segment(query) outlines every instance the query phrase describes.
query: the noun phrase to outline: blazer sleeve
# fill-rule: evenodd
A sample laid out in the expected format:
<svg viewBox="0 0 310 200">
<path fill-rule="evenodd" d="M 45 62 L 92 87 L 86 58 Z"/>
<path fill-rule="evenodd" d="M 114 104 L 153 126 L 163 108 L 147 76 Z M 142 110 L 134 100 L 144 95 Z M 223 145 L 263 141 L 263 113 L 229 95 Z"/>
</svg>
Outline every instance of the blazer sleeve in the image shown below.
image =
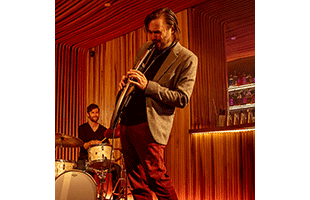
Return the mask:
<svg viewBox="0 0 310 200">
<path fill-rule="evenodd" d="M 197 56 L 191 52 L 185 51 L 185 55 L 179 55 L 179 57 L 174 63 L 173 70 L 167 71 L 163 77 L 157 82 L 153 81 L 149 81 L 145 91 L 145 94 L 153 99 L 157 102 L 166 106 L 178 107 L 183 108 L 187 105 L 190 99 L 193 89 L 195 81 L 196 75 L 197 70 L 198 60 Z"/>
</svg>

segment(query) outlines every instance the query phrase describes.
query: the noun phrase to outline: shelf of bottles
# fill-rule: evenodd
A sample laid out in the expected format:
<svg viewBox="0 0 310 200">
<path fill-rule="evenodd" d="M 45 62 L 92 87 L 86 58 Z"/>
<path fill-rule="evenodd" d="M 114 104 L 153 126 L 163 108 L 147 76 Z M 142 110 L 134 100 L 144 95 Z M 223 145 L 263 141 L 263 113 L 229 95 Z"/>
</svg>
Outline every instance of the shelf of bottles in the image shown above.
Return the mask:
<svg viewBox="0 0 310 200">
<path fill-rule="evenodd" d="M 228 81 L 229 85 L 228 89 L 229 101 L 229 113 L 227 117 L 227 126 L 242 125 L 248 124 L 255 123 L 255 78 L 251 74 L 239 73 L 238 74 L 230 75 Z"/>
<path fill-rule="evenodd" d="M 242 85 L 238 86 L 229 86 L 228 90 L 229 94 L 229 111 L 234 110 L 250 108 L 254 108 L 255 106 L 255 83 L 251 83 L 251 84 Z"/>
</svg>

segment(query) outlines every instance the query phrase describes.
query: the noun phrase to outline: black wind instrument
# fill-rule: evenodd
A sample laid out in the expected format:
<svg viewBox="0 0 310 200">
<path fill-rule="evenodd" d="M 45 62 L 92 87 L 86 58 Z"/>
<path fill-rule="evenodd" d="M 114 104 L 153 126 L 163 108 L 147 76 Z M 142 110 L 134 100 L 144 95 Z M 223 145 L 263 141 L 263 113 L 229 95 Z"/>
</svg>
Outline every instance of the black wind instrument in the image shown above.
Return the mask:
<svg viewBox="0 0 310 200">
<path fill-rule="evenodd" d="M 111 120 L 110 125 L 110 129 L 114 129 L 116 128 L 119 121 L 120 116 L 124 108 L 126 107 L 130 100 L 132 96 L 132 94 L 135 89 L 134 84 L 130 84 L 128 81 L 125 86 L 122 90 L 120 90 L 117 96 L 117 98 L 113 114 Z M 150 45 L 150 46 L 146 51 L 139 61 L 133 68 L 133 69 L 141 71 L 143 73 L 147 72 L 146 66 L 145 66 L 149 59 L 152 55 L 154 51 L 156 43 L 154 43 Z"/>
</svg>

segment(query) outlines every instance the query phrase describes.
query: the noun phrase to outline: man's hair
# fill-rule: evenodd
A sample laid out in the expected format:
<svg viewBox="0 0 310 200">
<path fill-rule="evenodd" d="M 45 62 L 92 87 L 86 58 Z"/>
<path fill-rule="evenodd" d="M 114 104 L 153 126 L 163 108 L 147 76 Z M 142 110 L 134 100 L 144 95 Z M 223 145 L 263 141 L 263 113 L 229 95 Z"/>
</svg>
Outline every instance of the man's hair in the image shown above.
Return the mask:
<svg viewBox="0 0 310 200">
<path fill-rule="evenodd" d="M 146 31 L 149 31 L 148 26 L 151 21 L 160 17 L 163 16 L 169 28 L 174 28 L 174 35 L 177 41 L 179 40 L 180 29 L 178 25 L 178 22 L 175 14 L 170 8 L 166 7 L 167 8 L 161 8 L 154 11 L 147 16 L 144 21 L 144 24 Z"/>
<path fill-rule="evenodd" d="M 98 110 L 100 110 L 98 105 L 97 105 L 93 103 L 91 104 L 87 107 L 87 113 L 91 112 L 93 109 L 98 108 Z"/>
</svg>

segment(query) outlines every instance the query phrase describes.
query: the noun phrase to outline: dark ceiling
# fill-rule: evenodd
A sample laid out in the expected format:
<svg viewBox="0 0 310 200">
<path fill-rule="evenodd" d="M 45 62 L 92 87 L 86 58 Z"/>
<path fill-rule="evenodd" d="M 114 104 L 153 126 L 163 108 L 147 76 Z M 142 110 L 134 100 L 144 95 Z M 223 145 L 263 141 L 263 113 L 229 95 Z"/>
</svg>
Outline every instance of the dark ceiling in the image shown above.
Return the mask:
<svg viewBox="0 0 310 200">
<path fill-rule="evenodd" d="M 199 5 L 193 8 L 197 10 L 205 15 L 216 19 L 220 22 L 226 24 L 225 38 L 226 36 L 226 57 L 227 61 L 230 61 L 246 57 L 255 56 L 255 0 L 211 0 Z"/>
<path fill-rule="evenodd" d="M 56 43 L 63 43 L 87 49 L 97 46 L 105 42 L 130 32 L 143 26 L 143 21 L 145 16 L 157 8 L 164 7 L 170 7 L 174 12 L 178 12 L 188 8 L 193 7 L 210 16 L 217 18 L 222 22 L 226 24 L 226 48 L 228 60 L 235 59 L 240 55 L 249 54 L 249 56 L 255 54 L 255 0 L 160 0 L 79 0 L 55 0 L 55 37 Z"/>
<path fill-rule="evenodd" d="M 193 6 L 204 1 L 202 0 L 131 0 L 81 0 L 83 1 L 73 0 L 69 1 L 65 0 L 55 0 L 55 35 L 56 43 L 62 42 L 71 45 L 75 45 L 79 47 L 88 49 L 125 34 L 143 26 L 143 21 L 147 14 L 148 14 L 157 8 L 166 7 L 170 7 L 175 12 L 177 12 Z"/>
</svg>

